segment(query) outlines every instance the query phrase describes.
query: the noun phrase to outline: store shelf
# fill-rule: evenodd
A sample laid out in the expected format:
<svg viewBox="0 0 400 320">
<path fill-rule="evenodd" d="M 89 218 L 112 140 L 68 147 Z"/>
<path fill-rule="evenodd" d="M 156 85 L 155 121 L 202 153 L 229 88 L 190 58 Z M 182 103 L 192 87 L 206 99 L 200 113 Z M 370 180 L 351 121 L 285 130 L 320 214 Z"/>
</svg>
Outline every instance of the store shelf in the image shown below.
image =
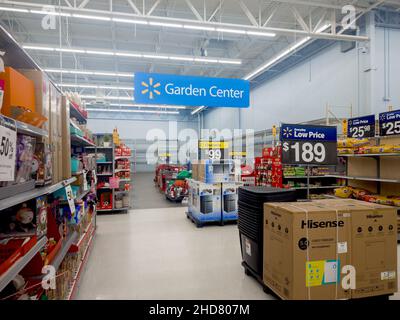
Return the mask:
<svg viewBox="0 0 400 320">
<path fill-rule="evenodd" d="M 334 186 L 318 186 L 302 187 L 294 187 L 291 189 L 301 190 L 305 190 L 310 189 L 308 190 L 317 189 L 332 189 L 340 187 L 341 186 L 336 185 Z"/>
<path fill-rule="evenodd" d="M 47 239 L 48 238 L 44 237 L 40 239 L 39 239 L 37 243 L 33 246 L 29 252 L 15 262 L 13 266 L 2 275 L 0 277 L 0 291 L 2 291 L 19 273 L 32 259 L 45 245 L 47 243 Z"/>
<path fill-rule="evenodd" d="M 95 235 L 95 227 L 92 232 L 87 246 L 85 250 L 82 258 L 79 264 L 75 273 L 73 281 L 71 287 L 67 296 L 67 300 L 72 300 L 73 297 L 79 281 L 82 270 L 83 272 L 83 267 L 85 266 L 93 240 L 93 239 Z"/>
<path fill-rule="evenodd" d="M 285 176 L 282 178 L 287 179 L 302 179 L 311 178 L 315 179 L 320 178 L 332 178 L 332 177 L 324 175 L 325 176 L 308 176 L 310 177 L 304 176 Z"/>
<path fill-rule="evenodd" d="M 132 170 L 128 169 L 117 169 L 116 168 L 115 173 L 122 172 L 129 172 Z"/>
<path fill-rule="evenodd" d="M 70 115 L 72 118 L 76 118 L 79 122 L 83 122 L 85 123 L 87 122 L 87 118 L 71 103 L 70 104 Z"/>
<path fill-rule="evenodd" d="M 120 182 L 129 182 L 132 180 L 130 179 L 120 179 Z"/>
<path fill-rule="evenodd" d="M 90 148 L 105 149 L 113 149 L 113 147 L 107 147 L 95 146 L 91 146 L 87 148 L 91 149 Z"/>
<path fill-rule="evenodd" d="M 129 159 L 133 156 L 115 156 L 115 159 L 113 160 L 127 159 Z"/>
<path fill-rule="evenodd" d="M 15 195 L 15 196 L 3 199 L 0 202 L 0 211 L 21 203 L 41 196 L 52 193 L 76 181 L 75 177 L 61 182 L 56 184 L 40 188 L 38 188 L 25 192 Z"/>
<path fill-rule="evenodd" d="M 369 181 L 381 182 L 394 183 L 400 183 L 400 180 L 394 179 L 377 178 L 369 177 L 350 176 L 340 175 L 329 175 L 330 177 L 337 178 L 352 180 Z"/>
<path fill-rule="evenodd" d="M 123 194 L 128 193 L 131 191 L 114 191 L 114 194 Z"/>
<path fill-rule="evenodd" d="M 113 176 L 113 173 L 97 173 L 98 178 L 99 177 L 104 176 Z"/>
<path fill-rule="evenodd" d="M 104 165 L 103 164 L 105 165 L 108 164 L 112 164 L 112 161 L 108 161 L 104 162 L 96 162 L 96 164 L 100 165 Z"/>
<path fill-rule="evenodd" d="M 392 157 L 395 156 L 400 156 L 400 153 L 380 153 L 378 154 L 339 154 L 338 157 L 383 157 L 388 156 Z"/>
<path fill-rule="evenodd" d="M 86 147 L 90 146 L 94 146 L 94 143 L 93 143 L 85 138 L 83 137 L 77 136 L 79 135 L 72 134 L 71 137 L 71 144 L 75 146 L 82 146 Z"/>
<path fill-rule="evenodd" d="M 69 235 L 66 239 L 64 239 L 60 250 L 56 256 L 51 263 L 52 266 L 57 270 L 64 259 L 70 248 L 72 244 L 76 241 L 78 237 L 78 233 L 74 231 L 73 233 Z"/>
<path fill-rule="evenodd" d="M 97 212 L 109 212 L 114 211 L 114 209 L 96 209 Z"/>
<path fill-rule="evenodd" d="M 43 137 L 47 138 L 48 136 L 48 132 L 44 130 L 34 126 L 18 121 L 16 121 L 16 124 L 17 132 L 22 134 L 31 135 L 38 137 Z"/>
<path fill-rule="evenodd" d="M 113 211 L 121 211 L 130 210 L 130 207 L 124 207 L 120 208 L 114 208 Z"/>
</svg>

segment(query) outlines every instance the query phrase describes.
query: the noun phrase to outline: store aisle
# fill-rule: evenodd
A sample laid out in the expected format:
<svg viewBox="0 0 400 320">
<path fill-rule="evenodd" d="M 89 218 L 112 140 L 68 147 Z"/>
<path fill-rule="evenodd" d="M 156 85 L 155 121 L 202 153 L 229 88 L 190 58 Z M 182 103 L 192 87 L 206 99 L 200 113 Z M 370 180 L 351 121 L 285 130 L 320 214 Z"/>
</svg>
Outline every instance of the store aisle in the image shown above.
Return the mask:
<svg viewBox="0 0 400 320">
<path fill-rule="evenodd" d="M 98 228 L 92 252 L 78 292 L 77 299 L 273 299 L 264 293 L 258 283 L 245 275 L 240 264 L 241 258 L 237 226 L 233 225 L 223 226 L 211 226 L 198 229 L 185 217 L 185 208 L 164 208 L 160 209 L 132 210 L 126 215 L 110 215 L 98 217 Z"/>
<path fill-rule="evenodd" d="M 154 173 L 135 173 L 133 176 L 133 180 L 132 184 L 133 188 L 132 195 L 132 208 L 135 209 L 167 208 L 172 207 L 182 207 L 181 203 L 175 203 L 170 201 L 166 199 L 164 194 L 163 194 L 156 188 L 153 180 L 154 178 Z"/>
</svg>

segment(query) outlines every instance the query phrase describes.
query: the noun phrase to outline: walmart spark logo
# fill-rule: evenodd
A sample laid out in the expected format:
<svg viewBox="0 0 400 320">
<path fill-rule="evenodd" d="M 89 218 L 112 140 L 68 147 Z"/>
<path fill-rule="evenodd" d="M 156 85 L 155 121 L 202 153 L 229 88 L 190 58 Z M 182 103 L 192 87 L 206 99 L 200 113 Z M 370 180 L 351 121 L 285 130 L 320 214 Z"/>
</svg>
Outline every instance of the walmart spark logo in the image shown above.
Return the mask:
<svg viewBox="0 0 400 320">
<path fill-rule="evenodd" d="M 154 80 L 151 76 L 148 83 L 142 81 L 141 85 L 146 89 L 144 89 L 141 91 L 142 95 L 144 95 L 148 94 L 150 99 L 153 100 L 155 96 L 155 95 L 159 95 L 162 93 L 157 89 L 161 86 L 160 82 L 154 83 Z"/>
<path fill-rule="evenodd" d="M 292 137 L 293 133 L 293 130 L 289 127 L 287 127 L 283 129 L 283 135 L 285 138 L 289 138 Z"/>
</svg>

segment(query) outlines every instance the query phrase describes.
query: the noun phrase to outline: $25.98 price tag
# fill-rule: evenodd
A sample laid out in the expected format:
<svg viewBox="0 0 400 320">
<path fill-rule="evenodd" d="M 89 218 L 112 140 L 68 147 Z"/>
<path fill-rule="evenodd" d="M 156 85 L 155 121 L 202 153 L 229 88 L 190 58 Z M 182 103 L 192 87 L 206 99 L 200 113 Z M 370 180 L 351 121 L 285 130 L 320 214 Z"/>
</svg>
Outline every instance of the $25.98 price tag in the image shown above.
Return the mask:
<svg viewBox="0 0 400 320">
<path fill-rule="evenodd" d="M 15 177 L 16 153 L 16 147 L 17 135 L 15 121 L 6 117 L 0 116 L 0 181 L 14 181 Z"/>
<path fill-rule="evenodd" d="M 280 136 L 282 144 L 282 164 L 300 164 L 333 165 L 337 163 L 337 131 L 336 127 L 326 126 L 314 126 L 300 125 L 282 124 Z"/>
<path fill-rule="evenodd" d="M 351 138 L 361 139 L 362 138 L 374 137 L 375 135 L 375 115 L 371 115 L 367 116 L 354 118 L 348 120 L 348 137 Z"/>
</svg>

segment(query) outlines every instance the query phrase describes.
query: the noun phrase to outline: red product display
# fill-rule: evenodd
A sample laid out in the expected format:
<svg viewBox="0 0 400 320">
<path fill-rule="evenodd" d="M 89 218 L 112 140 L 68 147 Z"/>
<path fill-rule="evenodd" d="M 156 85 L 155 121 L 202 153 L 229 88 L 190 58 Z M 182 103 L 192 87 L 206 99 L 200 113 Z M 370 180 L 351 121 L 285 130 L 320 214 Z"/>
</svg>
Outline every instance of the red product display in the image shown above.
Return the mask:
<svg viewBox="0 0 400 320">
<path fill-rule="evenodd" d="M 155 181 L 157 187 L 159 187 L 160 191 L 165 192 L 170 181 L 176 179 L 179 172 L 186 169 L 186 167 L 184 166 L 168 164 L 161 164 L 156 167 L 156 172 L 154 181 Z"/>
<path fill-rule="evenodd" d="M 13 238 L 5 240 L 0 245 L 0 275 L 6 272 L 14 263 L 28 252 L 37 242 L 37 238 L 38 237 L 34 236 L 29 238 Z M 29 239 L 23 246 L 22 244 L 27 240 L 25 239 Z"/>
<path fill-rule="evenodd" d="M 255 160 L 255 173 L 256 185 L 261 186 L 269 186 L 279 188 L 283 188 L 283 178 L 282 161 L 281 163 L 282 156 L 282 152 L 281 147 L 277 147 L 273 148 L 263 148 L 263 157 L 257 157 Z"/>
<path fill-rule="evenodd" d="M 241 168 L 241 180 L 244 184 L 244 186 L 255 186 L 256 184 L 256 173 L 251 166 L 246 165 L 242 165 Z"/>
<path fill-rule="evenodd" d="M 97 209 L 103 210 L 112 209 L 113 209 L 113 204 L 112 193 L 108 192 L 105 192 L 100 195 L 100 201 L 98 204 Z"/>
</svg>

